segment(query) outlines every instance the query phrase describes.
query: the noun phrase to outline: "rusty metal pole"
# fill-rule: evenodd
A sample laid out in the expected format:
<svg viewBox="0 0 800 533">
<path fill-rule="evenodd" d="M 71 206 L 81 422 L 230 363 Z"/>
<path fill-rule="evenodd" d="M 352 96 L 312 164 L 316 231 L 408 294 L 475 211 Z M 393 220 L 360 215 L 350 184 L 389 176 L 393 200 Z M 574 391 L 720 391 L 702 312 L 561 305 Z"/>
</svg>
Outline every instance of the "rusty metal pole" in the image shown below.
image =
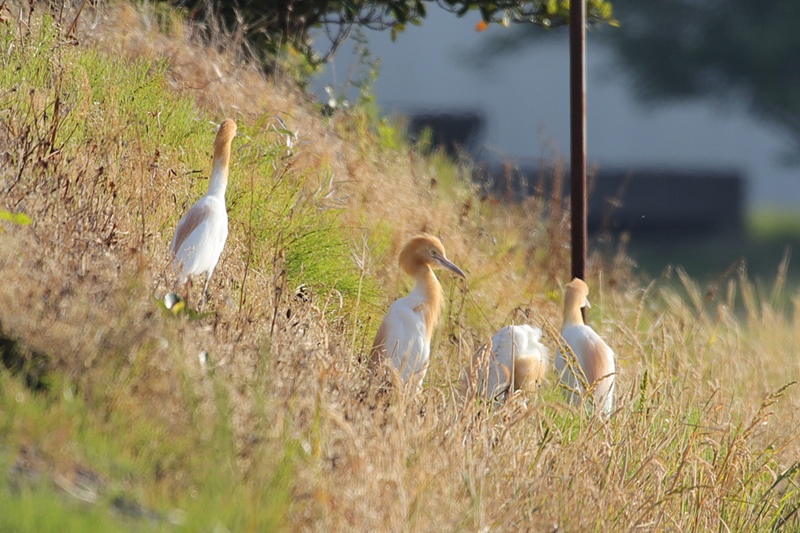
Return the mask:
<svg viewBox="0 0 800 533">
<path fill-rule="evenodd" d="M 571 190 L 571 246 L 572 278 L 585 279 L 587 248 L 587 205 L 586 182 L 586 94 L 585 73 L 586 39 L 585 0 L 573 0 L 570 4 L 569 40 L 570 46 L 570 88 Z"/>
</svg>

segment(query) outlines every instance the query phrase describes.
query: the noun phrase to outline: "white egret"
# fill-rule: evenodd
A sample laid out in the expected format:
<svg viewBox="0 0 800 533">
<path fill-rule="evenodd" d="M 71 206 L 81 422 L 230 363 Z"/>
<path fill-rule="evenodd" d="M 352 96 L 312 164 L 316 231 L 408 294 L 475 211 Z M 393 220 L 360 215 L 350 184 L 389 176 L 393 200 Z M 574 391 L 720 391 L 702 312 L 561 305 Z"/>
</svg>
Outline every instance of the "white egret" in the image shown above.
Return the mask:
<svg viewBox="0 0 800 533">
<path fill-rule="evenodd" d="M 442 288 L 433 271 L 434 268 L 446 268 L 465 279 L 465 274 L 454 264 L 447 259 L 443 245 L 439 239 L 426 233 L 414 237 L 405 245 L 399 256 L 399 265 L 404 272 L 415 279 L 415 287 L 409 295 L 394 302 L 390 307 L 378 330 L 372 349 L 371 360 L 374 364 L 388 358 L 399 372 L 404 382 L 412 382 L 416 384 L 416 391 L 420 388 L 428 367 L 432 333 L 438 322 L 442 310 L 444 299 Z"/>
<path fill-rule="evenodd" d="M 565 385 L 575 392 L 570 392 L 570 401 L 575 404 L 579 402 L 579 394 L 585 393 L 584 382 L 594 389 L 595 406 L 601 409 L 607 415 L 613 411 L 615 362 L 614 352 L 610 348 L 591 327 L 585 325 L 581 311 L 583 307 L 589 306 L 588 297 L 588 287 L 584 281 L 576 278 L 566 285 L 565 294 L 562 337 L 574 354 L 579 369 L 569 364 L 560 350 L 555 359 L 555 367 Z M 583 380 L 577 373 L 583 373 Z"/>
<path fill-rule="evenodd" d="M 226 119 L 220 126 L 214 142 L 213 168 L 207 194 L 194 203 L 178 223 L 170 248 L 173 258 L 174 267 L 179 271 L 180 283 L 185 284 L 190 276 L 205 273 L 206 278 L 201 305 L 205 302 L 209 281 L 222 253 L 228 234 L 228 219 L 225 201 L 232 141 L 237 131 L 236 123 L 231 119 Z"/>
<path fill-rule="evenodd" d="M 528 325 L 510 325 L 502 328 L 492 337 L 491 343 L 483 345 L 476 353 L 473 359 L 474 374 L 477 379 L 478 390 L 488 398 L 503 400 L 518 390 L 530 392 L 536 388 L 543 377 L 549 365 L 549 351 L 540 341 L 542 334 L 541 328 Z"/>
</svg>

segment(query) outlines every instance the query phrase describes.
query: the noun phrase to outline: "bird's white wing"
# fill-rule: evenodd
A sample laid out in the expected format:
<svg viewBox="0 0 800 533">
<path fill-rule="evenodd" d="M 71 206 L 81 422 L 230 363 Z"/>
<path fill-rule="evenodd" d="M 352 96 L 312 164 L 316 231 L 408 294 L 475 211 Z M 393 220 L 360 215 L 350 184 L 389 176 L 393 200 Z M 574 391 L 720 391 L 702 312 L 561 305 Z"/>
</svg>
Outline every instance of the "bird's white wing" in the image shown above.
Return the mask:
<svg viewBox="0 0 800 533">
<path fill-rule="evenodd" d="M 407 381 L 412 374 L 426 372 L 428 363 L 430 348 L 426 335 L 425 323 L 422 316 L 414 310 L 413 303 L 407 298 L 403 298 L 393 303 L 387 313 L 381 328 L 384 334 L 384 346 L 386 355 L 390 357 L 395 367 L 399 370 L 403 380 Z"/>
<path fill-rule="evenodd" d="M 514 389 L 532 390 L 543 376 L 549 361 L 549 350 L 539 342 L 542 334 L 541 328 L 525 325 L 513 325 L 504 327 L 495 334 L 492 339 L 492 344 L 496 365 L 503 368 L 490 372 L 490 378 L 496 375 L 499 380 L 505 373 L 505 383 L 497 383 L 501 387 L 508 387 L 509 382 L 512 378 L 514 382 Z"/>
<path fill-rule="evenodd" d="M 506 357 L 507 353 L 503 352 L 499 357 L 495 350 L 494 346 L 483 345 L 476 353 L 473 358 L 476 369 L 479 386 L 478 390 L 482 390 L 485 397 L 499 399 L 509 389 L 511 380 L 511 367 L 510 356 Z"/>
<path fill-rule="evenodd" d="M 542 334 L 541 328 L 528 325 L 515 326 L 515 336 L 519 351 L 515 361 L 514 376 L 514 389 L 531 391 L 535 389 L 544 377 L 550 364 L 549 349 L 540 342 Z"/>
<path fill-rule="evenodd" d="M 615 368 L 614 353 L 610 348 L 591 327 L 584 325 L 576 325 L 564 329 L 562 335 L 574 352 L 586 378 L 587 383 L 595 386 L 595 397 L 605 403 L 604 411 L 610 411 L 613 400 L 613 389 Z"/>
<path fill-rule="evenodd" d="M 495 334 L 492 339 L 492 343 L 497 353 L 502 359 L 504 364 L 511 364 L 511 359 L 512 353 L 516 355 L 535 356 L 546 358 L 547 350 L 540 342 L 542 334 L 541 328 L 524 324 L 522 325 L 513 325 L 504 327 Z"/>
<path fill-rule="evenodd" d="M 172 254 L 176 254 L 181 248 L 189 235 L 205 220 L 211 216 L 211 208 L 209 204 L 201 199 L 190 207 L 178 223 L 171 245 L 170 250 Z"/>
<path fill-rule="evenodd" d="M 175 257 L 175 263 L 180 266 L 183 277 L 213 270 L 224 247 L 228 231 L 227 213 L 224 204 L 214 197 L 204 196 L 191 207 L 178 224 L 171 246 L 171 250 Z"/>
<path fill-rule="evenodd" d="M 590 326 L 580 325 L 564 329 L 562 335 L 575 353 L 587 379 L 590 384 L 609 374 L 613 374 L 615 370 L 614 353 L 610 348 Z"/>
</svg>

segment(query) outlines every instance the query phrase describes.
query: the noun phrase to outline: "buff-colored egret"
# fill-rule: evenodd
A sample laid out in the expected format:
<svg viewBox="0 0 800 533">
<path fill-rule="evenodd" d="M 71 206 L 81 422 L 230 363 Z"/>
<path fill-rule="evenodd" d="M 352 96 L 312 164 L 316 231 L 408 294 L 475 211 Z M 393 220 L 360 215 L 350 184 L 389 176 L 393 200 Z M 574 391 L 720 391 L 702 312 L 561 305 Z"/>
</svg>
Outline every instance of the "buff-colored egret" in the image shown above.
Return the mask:
<svg viewBox="0 0 800 533">
<path fill-rule="evenodd" d="M 226 119 L 219 127 L 214 143 L 213 167 L 207 194 L 194 203 L 181 219 L 177 226 L 171 245 L 174 266 L 179 273 L 180 284 L 185 284 L 190 276 L 206 273 L 206 278 L 202 299 L 205 303 L 209 281 L 222 253 L 228 234 L 228 219 L 225 201 L 232 141 L 237 131 L 236 123 L 231 119 Z"/>
<path fill-rule="evenodd" d="M 403 248 L 398 261 L 400 268 L 415 280 L 415 286 L 410 294 L 394 302 L 390 307 L 378 330 L 372 349 L 371 360 L 373 365 L 389 358 L 405 383 L 412 382 L 419 389 L 427 371 L 430 354 L 430 344 L 433 331 L 439 320 L 444 301 L 443 290 L 433 271 L 434 268 L 445 268 L 464 278 L 465 274 L 446 257 L 445 250 L 439 238 L 426 234 L 413 237 Z"/>
<path fill-rule="evenodd" d="M 543 378 L 549 365 L 549 350 L 540 341 L 542 334 L 541 328 L 528 325 L 510 325 L 502 328 L 492 337 L 491 342 L 483 345 L 473 357 L 473 373 L 477 380 L 477 391 L 488 398 L 503 400 L 516 391 L 532 392 Z"/>
<path fill-rule="evenodd" d="M 581 309 L 589 305 L 588 298 L 588 287 L 584 281 L 576 278 L 566 285 L 565 292 L 563 326 L 561 334 L 577 360 L 570 365 L 560 350 L 555 359 L 555 367 L 563 382 L 570 390 L 570 401 L 576 405 L 580 399 L 578 395 L 585 392 L 584 384 L 593 387 L 595 404 L 607 415 L 611 413 L 613 407 L 615 363 L 614 353 L 593 329 L 584 323 Z M 575 363 L 580 367 L 575 369 Z"/>
</svg>

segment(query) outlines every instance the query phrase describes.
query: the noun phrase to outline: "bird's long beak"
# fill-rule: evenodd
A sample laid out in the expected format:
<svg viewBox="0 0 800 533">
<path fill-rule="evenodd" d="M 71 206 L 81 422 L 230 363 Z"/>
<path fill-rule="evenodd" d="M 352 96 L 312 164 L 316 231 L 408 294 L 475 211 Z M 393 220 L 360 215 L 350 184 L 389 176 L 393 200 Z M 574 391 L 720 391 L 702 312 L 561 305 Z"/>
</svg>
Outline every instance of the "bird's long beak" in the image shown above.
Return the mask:
<svg viewBox="0 0 800 533">
<path fill-rule="evenodd" d="M 443 257 L 436 257 L 441 266 L 450 270 L 465 279 L 466 279 L 466 275 L 464 273 L 460 268 L 453 263 L 447 259 Z"/>
<path fill-rule="evenodd" d="M 590 308 L 591 308 L 591 304 L 588 298 L 589 297 L 585 298 L 584 305 L 583 307 Z"/>
</svg>

